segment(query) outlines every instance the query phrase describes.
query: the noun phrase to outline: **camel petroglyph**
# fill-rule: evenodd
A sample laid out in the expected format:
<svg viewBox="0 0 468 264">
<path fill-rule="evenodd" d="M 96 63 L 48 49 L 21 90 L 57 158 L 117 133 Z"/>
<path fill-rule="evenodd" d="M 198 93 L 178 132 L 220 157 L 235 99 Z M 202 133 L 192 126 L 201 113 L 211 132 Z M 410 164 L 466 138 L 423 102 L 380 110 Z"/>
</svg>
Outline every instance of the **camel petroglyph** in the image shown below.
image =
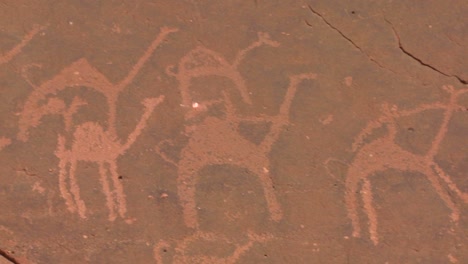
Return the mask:
<svg viewBox="0 0 468 264">
<path fill-rule="evenodd" d="M 107 123 L 105 128 L 96 123 L 86 122 L 77 126 L 74 131 L 71 149 L 65 149 L 65 138 L 63 134 L 58 135 L 58 145 L 55 153 L 59 160 L 59 188 L 62 196 L 65 201 L 69 211 L 78 213 L 81 218 L 86 218 L 86 206 L 80 197 L 79 188 L 75 173 L 78 161 L 85 161 L 97 163 L 99 167 L 100 179 L 106 199 L 106 204 L 109 210 L 109 221 L 116 220 L 117 212 L 123 218 L 127 210 L 125 197 L 122 185 L 119 181 L 118 177 L 116 159 L 123 154 L 133 144 L 144 128 L 148 119 L 156 106 L 162 102 L 164 97 L 148 98 L 142 101 L 146 108 L 138 124 L 125 143 L 121 144 L 116 132 L 117 104 L 120 93 L 132 82 L 138 73 L 154 52 L 163 42 L 169 34 L 178 31 L 178 29 L 166 27 L 162 27 L 159 33 L 136 63 L 122 80 L 114 85 L 100 72 L 89 64 L 87 60 L 83 58 L 76 61 L 62 70 L 49 80 L 37 86 L 32 83 L 26 75 L 26 70 L 32 66 L 41 67 L 36 64 L 27 65 L 23 70 L 23 76 L 34 89 L 29 96 L 20 114 L 18 140 L 27 141 L 29 137 L 29 130 L 40 125 L 41 119 L 46 115 L 58 114 L 63 117 L 66 132 L 71 131 L 73 126 L 73 115 L 80 108 L 88 103 L 76 96 L 68 107 L 62 99 L 56 97 L 60 91 L 75 87 L 85 87 L 93 89 L 105 96 L 109 110 Z M 111 190 L 110 177 L 114 190 Z"/>
<path fill-rule="evenodd" d="M 60 160 L 59 185 L 60 191 L 65 199 L 69 209 L 73 212 L 77 211 L 82 218 L 86 218 L 86 207 L 80 196 L 78 185 L 75 173 L 78 161 L 96 162 L 99 167 L 100 179 L 106 198 L 107 207 L 110 209 L 109 218 L 110 222 L 116 219 L 116 210 L 122 218 L 126 215 L 126 202 L 122 184 L 118 179 L 117 166 L 116 161 L 119 156 L 124 154 L 129 147 L 134 143 L 146 125 L 148 119 L 155 108 L 159 104 L 163 101 L 164 97 L 161 96 L 157 98 L 148 98 L 144 100 L 145 111 L 136 127 L 132 133 L 130 133 L 124 145 L 108 131 L 105 131 L 99 124 L 91 122 L 87 122 L 80 125 L 75 129 L 73 143 L 70 150 L 65 150 L 65 137 L 59 134 L 58 147 L 55 154 Z M 110 178 L 114 188 L 112 192 L 109 182 Z"/>
<path fill-rule="evenodd" d="M 352 150 L 357 152 L 347 171 L 345 184 L 346 188 L 345 197 L 348 214 L 352 224 L 354 237 L 360 237 L 361 233 L 359 218 L 357 199 L 360 184 L 362 181 L 361 192 L 364 208 L 369 221 L 369 231 L 370 237 L 374 244 L 378 244 L 377 223 L 377 217 L 376 212 L 372 204 L 373 200 L 370 177 L 389 169 L 417 172 L 425 176 L 429 181 L 440 198 L 451 211 L 450 219 L 454 222 L 459 222 L 460 211 L 448 192 L 441 184 L 440 179 L 447 185 L 448 189 L 457 195 L 463 202 L 468 203 L 468 194 L 461 191 L 442 168 L 435 162 L 435 157 L 448 130 L 448 124 L 456 111 L 467 111 L 466 106 L 459 105 L 457 100 L 463 94 L 468 93 L 468 88 L 456 90 L 451 86 L 446 86 L 442 88 L 450 94 L 448 102 L 437 102 L 430 104 L 424 104 L 410 110 L 398 110 L 396 106 L 390 107 L 387 103 L 382 106 L 383 114 L 378 120 L 370 122 L 358 135 L 353 143 Z M 396 120 L 401 117 L 414 115 L 428 110 L 443 110 L 443 118 L 436 135 L 431 143 L 429 150 L 423 155 L 411 153 L 398 145 L 395 140 L 397 129 Z M 387 131 L 386 135 L 363 145 L 364 139 L 376 129 L 385 125 Z"/>
<path fill-rule="evenodd" d="M 197 210 L 195 204 L 195 191 L 198 180 L 197 173 L 206 166 L 220 164 L 229 164 L 248 169 L 260 178 L 270 214 L 274 221 L 279 221 L 282 217 L 282 211 L 275 194 L 273 181 L 270 172 L 269 154 L 273 145 L 278 139 L 284 127 L 289 124 L 289 112 L 292 101 L 296 93 L 298 84 L 305 80 L 312 80 L 316 78 L 316 74 L 309 73 L 291 76 L 289 85 L 278 115 L 274 116 L 240 117 L 236 114 L 235 109 L 225 91 L 224 94 L 226 114 L 224 119 L 208 116 L 200 123 L 195 125 L 187 135 L 190 140 L 181 152 L 179 162 L 172 162 L 156 145 L 155 150 L 165 159 L 177 166 L 178 170 L 178 177 L 177 181 L 179 198 L 182 205 L 185 224 L 189 227 L 194 228 L 198 227 Z M 241 136 L 238 131 L 239 124 L 244 121 L 261 122 L 270 122 L 271 126 L 269 131 L 261 143 L 257 145 Z"/>
</svg>

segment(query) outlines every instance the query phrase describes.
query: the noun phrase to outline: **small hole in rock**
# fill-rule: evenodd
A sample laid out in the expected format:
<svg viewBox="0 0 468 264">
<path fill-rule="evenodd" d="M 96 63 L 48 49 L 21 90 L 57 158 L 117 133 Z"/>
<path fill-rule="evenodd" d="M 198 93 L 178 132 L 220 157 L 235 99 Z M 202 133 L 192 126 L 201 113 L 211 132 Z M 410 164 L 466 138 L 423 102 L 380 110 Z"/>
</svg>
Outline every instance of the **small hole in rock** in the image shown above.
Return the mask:
<svg viewBox="0 0 468 264">
<path fill-rule="evenodd" d="M 411 127 L 410 126 L 407 130 L 411 132 L 414 132 L 415 130 L 415 129 Z"/>
<path fill-rule="evenodd" d="M 119 174 L 118 179 L 123 179 L 123 177 L 124 176 L 120 175 Z"/>
<path fill-rule="evenodd" d="M 163 252 L 167 252 L 167 249 L 163 249 Z"/>
<path fill-rule="evenodd" d="M 351 14 L 355 14 L 356 12 L 355 11 L 351 11 Z"/>
</svg>

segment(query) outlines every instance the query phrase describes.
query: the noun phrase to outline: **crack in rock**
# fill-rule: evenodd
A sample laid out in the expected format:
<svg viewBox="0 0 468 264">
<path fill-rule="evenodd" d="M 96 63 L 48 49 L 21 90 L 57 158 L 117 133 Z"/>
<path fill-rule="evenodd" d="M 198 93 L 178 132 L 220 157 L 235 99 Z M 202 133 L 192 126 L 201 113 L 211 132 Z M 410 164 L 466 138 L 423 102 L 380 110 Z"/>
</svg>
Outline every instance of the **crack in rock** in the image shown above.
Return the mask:
<svg viewBox="0 0 468 264">
<path fill-rule="evenodd" d="M 14 264 L 21 264 L 12 256 L 7 251 L 0 249 L 0 258 L 2 257 L 10 262 Z"/>
<path fill-rule="evenodd" d="M 401 39 L 393 24 L 387 19 L 384 16 L 384 19 L 390 26 L 393 32 L 398 43 L 398 47 L 404 54 L 408 56 L 412 59 L 417 62 L 421 65 L 434 71 L 444 76 L 449 77 L 453 77 L 457 79 L 458 81 L 464 85 L 468 84 L 468 81 L 456 75 L 454 75 L 448 74 L 425 62 L 404 48 L 401 42 Z"/>
<path fill-rule="evenodd" d="M 329 27 L 335 31 L 345 39 L 353 46 L 363 54 L 369 60 L 381 68 L 389 71 L 395 74 L 396 74 L 394 71 L 386 67 L 372 57 L 367 53 L 360 47 L 350 38 L 344 34 L 344 33 L 334 26 L 327 20 L 318 12 L 311 7 L 313 6 L 308 5 L 309 8 L 313 14 L 317 16 Z M 308 26 L 312 27 L 312 25 L 306 21 L 305 22 Z"/>
</svg>

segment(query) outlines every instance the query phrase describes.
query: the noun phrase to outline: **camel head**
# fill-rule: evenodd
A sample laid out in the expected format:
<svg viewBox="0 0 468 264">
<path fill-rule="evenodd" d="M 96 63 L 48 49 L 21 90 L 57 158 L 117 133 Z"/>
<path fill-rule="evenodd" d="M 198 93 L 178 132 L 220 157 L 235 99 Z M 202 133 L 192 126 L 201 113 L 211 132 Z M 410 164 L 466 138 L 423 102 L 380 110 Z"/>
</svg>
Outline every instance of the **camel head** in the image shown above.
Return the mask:
<svg viewBox="0 0 468 264">
<path fill-rule="evenodd" d="M 37 127 L 40 123 L 42 118 L 47 115 L 56 115 L 54 114 L 62 115 L 66 124 L 70 122 L 71 117 L 78 109 L 81 106 L 87 105 L 87 102 L 79 97 L 74 97 L 69 107 L 67 107 L 65 102 L 61 98 L 52 97 L 47 99 L 47 100 L 44 104 L 40 105 L 39 101 L 29 102 L 26 104 L 20 118 L 19 123 L 19 131 L 17 137 L 19 140 L 26 141 L 29 137 L 28 133 L 30 128 Z"/>
<path fill-rule="evenodd" d="M 25 105 L 23 110 L 20 114 L 19 127 L 19 131 L 17 135 L 17 138 L 22 141 L 26 141 L 29 136 L 29 129 L 33 127 L 37 127 L 44 115 L 57 114 L 61 112 L 65 109 L 65 105 L 64 101 L 58 98 L 49 98 L 44 105 L 40 105 L 36 102 L 29 102 Z"/>
</svg>

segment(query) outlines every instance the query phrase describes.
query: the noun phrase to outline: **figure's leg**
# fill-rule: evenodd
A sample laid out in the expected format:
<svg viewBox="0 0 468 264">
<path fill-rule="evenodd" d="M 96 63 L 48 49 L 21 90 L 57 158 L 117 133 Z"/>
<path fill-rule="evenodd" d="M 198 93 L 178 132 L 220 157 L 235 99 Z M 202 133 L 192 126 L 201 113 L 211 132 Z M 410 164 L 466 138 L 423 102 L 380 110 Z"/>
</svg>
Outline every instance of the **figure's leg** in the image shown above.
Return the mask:
<svg viewBox="0 0 468 264">
<path fill-rule="evenodd" d="M 374 244 L 376 245 L 378 244 L 377 223 L 377 216 L 374 208 L 372 204 L 373 200 L 372 191 L 372 187 L 370 182 L 366 177 L 363 181 L 362 189 L 361 193 L 363 202 L 364 203 L 364 207 L 368 217 L 369 223 L 369 229 L 370 237 Z"/>
<path fill-rule="evenodd" d="M 198 215 L 196 207 L 195 195 L 196 189 L 196 177 L 198 172 L 197 168 L 190 168 L 190 164 L 186 164 L 185 165 L 183 161 L 179 166 L 177 183 L 178 191 L 179 198 L 183 209 L 183 215 L 186 226 L 192 228 L 198 228 Z"/>
<path fill-rule="evenodd" d="M 281 207 L 277 200 L 274 187 L 273 182 L 269 173 L 269 166 L 268 167 L 254 168 L 250 168 L 253 172 L 257 174 L 260 179 L 263 189 L 269 211 L 271 216 L 273 220 L 277 222 L 281 220 L 283 215 Z M 258 165 L 261 166 L 261 164 Z"/>
<path fill-rule="evenodd" d="M 86 208 L 84 202 L 80 197 L 80 192 L 79 185 L 78 185 L 75 173 L 76 173 L 77 161 L 75 160 L 71 160 L 70 163 L 70 171 L 69 175 L 70 181 L 70 189 L 75 201 L 78 211 L 79 214 L 81 218 L 86 218 L 85 214 L 86 212 Z"/>
<path fill-rule="evenodd" d="M 419 172 L 424 173 L 435 189 L 440 198 L 444 201 L 446 205 L 452 212 L 450 217 L 454 222 L 458 222 L 460 215 L 459 209 L 457 207 L 451 199 L 447 191 L 443 188 L 438 179 L 437 176 L 429 166 L 426 170 Z"/>
<path fill-rule="evenodd" d="M 445 181 L 449 188 L 454 192 L 466 203 L 468 203 L 468 194 L 461 191 L 460 191 L 455 183 L 453 183 L 449 175 L 447 175 L 443 169 L 437 164 L 434 161 L 433 165 L 436 172 L 441 179 Z"/>
<path fill-rule="evenodd" d="M 77 211 L 76 205 L 71 194 L 68 190 L 67 187 L 66 176 L 66 172 L 68 165 L 68 161 L 64 158 L 58 157 L 60 158 L 59 167 L 59 188 L 61 195 L 65 200 L 65 202 L 69 211 L 73 213 Z"/>
<path fill-rule="evenodd" d="M 103 188 L 103 191 L 106 197 L 106 204 L 109 210 L 109 221 L 113 221 L 116 219 L 115 206 L 113 195 L 113 194 L 110 190 L 108 179 L 107 171 L 104 163 L 100 162 L 99 167 L 100 181 Z"/>
<path fill-rule="evenodd" d="M 345 200 L 346 205 L 348 213 L 348 216 L 351 221 L 353 230 L 352 237 L 360 237 L 361 230 L 359 220 L 359 216 L 357 208 L 357 197 L 358 187 L 359 181 L 351 175 L 352 170 L 350 169 L 348 173 L 346 181 Z"/>
<path fill-rule="evenodd" d="M 109 164 L 111 174 L 111 178 L 112 178 L 115 191 L 115 197 L 116 201 L 118 204 L 119 215 L 123 218 L 125 215 L 127 211 L 126 202 L 126 198 L 124 193 L 122 184 L 119 178 L 119 176 L 117 172 L 117 167 L 115 162 L 111 162 L 107 163 Z"/>
</svg>

